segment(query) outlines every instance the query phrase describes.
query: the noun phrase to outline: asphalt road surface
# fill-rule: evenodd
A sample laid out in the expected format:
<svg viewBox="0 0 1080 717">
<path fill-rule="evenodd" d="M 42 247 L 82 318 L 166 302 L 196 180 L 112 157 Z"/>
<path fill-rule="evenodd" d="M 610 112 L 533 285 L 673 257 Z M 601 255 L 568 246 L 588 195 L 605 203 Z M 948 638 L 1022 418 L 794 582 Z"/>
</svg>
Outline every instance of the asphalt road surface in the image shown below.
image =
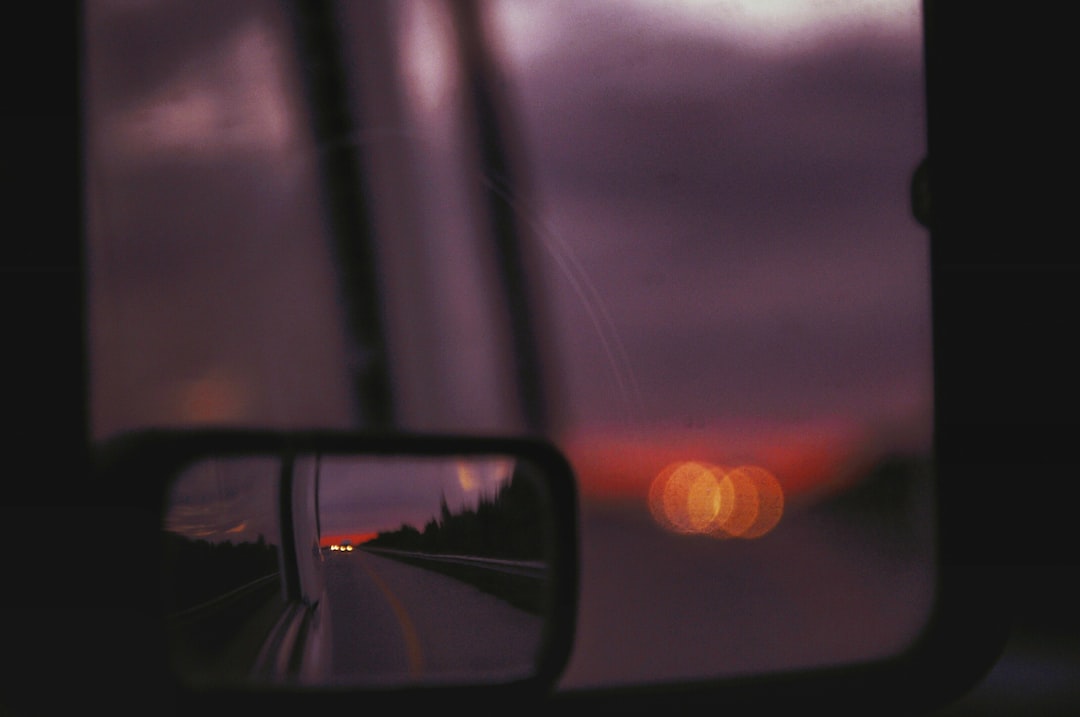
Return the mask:
<svg viewBox="0 0 1080 717">
<path fill-rule="evenodd" d="M 348 553 L 330 553 L 325 564 L 325 595 L 320 610 L 319 639 L 324 640 L 324 675 L 330 675 L 329 682 L 382 686 L 484 681 L 501 682 L 530 675 L 541 646 L 543 620 L 451 577 L 359 550 Z"/>
</svg>

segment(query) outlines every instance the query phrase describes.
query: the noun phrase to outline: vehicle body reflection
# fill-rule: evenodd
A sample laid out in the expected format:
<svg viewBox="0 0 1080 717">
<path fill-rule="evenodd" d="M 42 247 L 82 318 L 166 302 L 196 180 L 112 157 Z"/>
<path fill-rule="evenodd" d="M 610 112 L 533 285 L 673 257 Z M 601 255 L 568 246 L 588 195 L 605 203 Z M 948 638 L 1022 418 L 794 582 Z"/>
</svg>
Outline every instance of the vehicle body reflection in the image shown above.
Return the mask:
<svg viewBox="0 0 1080 717">
<path fill-rule="evenodd" d="M 167 643 L 171 663 L 180 682 L 199 688 L 228 688 L 246 685 L 384 687 L 512 683 L 534 679 L 549 662 L 559 597 L 565 594 L 565 576 L 559 563 L 560 522 L 544 465 L 514 453 L 443 455 L 302 452 L 277 454 L 207 455 L 185 464 L 168 486 L 162 528 Z"/>
</svg>

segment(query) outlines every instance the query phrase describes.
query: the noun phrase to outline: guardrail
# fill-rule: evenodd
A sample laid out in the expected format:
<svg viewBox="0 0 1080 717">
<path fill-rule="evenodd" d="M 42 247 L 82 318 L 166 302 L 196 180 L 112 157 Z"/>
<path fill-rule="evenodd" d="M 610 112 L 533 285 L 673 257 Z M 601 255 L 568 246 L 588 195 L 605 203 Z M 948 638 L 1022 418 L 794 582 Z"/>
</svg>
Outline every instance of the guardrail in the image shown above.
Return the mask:
<svg viewBox="0 0 1080 717">
<path fill-rule="evenodd" d="M 167 618 L 168 622 L 176 627 L 192 621 L 204 619 L 206 615 L 226 609 L 236 603 L 247 599 L 267 589 L 272 585 L 277 585 L 280 579 L 280 573 L 275 572 L 229 591 L 212 599 L 191 607 L 169 614 Z"/>
<path fill-rule="evenodd" d="M 359 546 L 360 550 L 437 572 L 470 585 L 484 592 L 499 598 L 525 611 L 535 614 L 541 614 L 547 610 L 549 595 L 547 564 L 541 561 L 526 561 L 448 554 L 433 554 L 393 549 Z"/>
<path fill-rule="evenodd" d="M 275 573 L 262 577 L 202 603 L 167 616 L 166 623 L 169 638 L 171 658 L 178 677 L 193 684 L 227 684 L 246 681 L 260 651 L 285 605 L 281 594 L 280 575 Z"/>
<path fill-rule="evenodd" d="M 410 558 L 414 560 L 437 563 L 467 565 L 510 575 L 516 575 L 538 579 L 546 579 L 548 571 L 548 565 L 543 561 L 530 561 L 450 554 L 436 554 L 387 548 L 367 547 L 362 546 L 358 548 L 371 553 Z"/>
</svg>

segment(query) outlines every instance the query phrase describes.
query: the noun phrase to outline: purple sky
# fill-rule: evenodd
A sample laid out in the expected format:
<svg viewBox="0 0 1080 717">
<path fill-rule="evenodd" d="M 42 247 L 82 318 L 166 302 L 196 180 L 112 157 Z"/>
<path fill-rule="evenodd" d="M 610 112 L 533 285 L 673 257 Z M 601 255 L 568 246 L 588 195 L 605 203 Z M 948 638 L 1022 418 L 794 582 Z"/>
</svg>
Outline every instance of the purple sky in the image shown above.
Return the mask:
<svg viewBox="0 0 1080 717">
<path fill-rule="evenodd" d="M 219 542 L 228 540 L 237 543 L 257 540 L 260 535 L 269 543 L 280 544 L 281 540 L 277 500 L 281 460 L 268 456 L 213 459 L 197 462 L 176 476 L 169 493 L 164 528 L 190 538 Z"/>
<path fill-rule="evenodd" d="M 927 410 L 930 393 L 928 260 L 926 234 L 908 213 L 908 182 L 924 151 L 921 57 L 916 25 L 904 17 L 854 32 L 843 26 L 811 43 L 745 48 L 719 33 L 689 32 L 633 5 L 559 4 L 557 53 L 506 52 L 517 60 L 512 75 L 533 163 L 541 239 L 553 260 L 546 268 L 563 342 L 560 349 L 571 413 L 582 423 L 606 423 L 637 414 L 647 421 L 726 420 L 739 417 L 797 421 L 841 414 L 859 420 Z M 578 266 L 579 292 L 566 277 Z"/>
<path fill-rule="evenodd" d="M 787 426 L 839 420 L 860 423 L 915 421 L 929 439 L 930 345 L 927 237 L 908 212 L 908 178 L 924 152 L 921 57 L 918 15 L 908 4 L 820 4 L 816 16 L 797 3 L 641 2 L 624 3 L 500 2 L 491 4 L 509 94 L 516 102 L 533 190 L 519 202 L 536 240 L 534 274 L 543 278 L 556 382 L 553 395 L 563 434 L 596 427 L 762 422 Z M 198 5 L 162 0 L 150 3 L 98 2 L 89 7 L 92 412 L 95 436 L 146 424 L 216 423 L 343 427 L 355 425 L 346 372 L 349 356 L 317 192 L 314 149 L 305 133 L 294 64 L 275 5 L 261 2 Z M 459 360 L 455 368 L 468 391 L 432 396 L 419 426 L 447 430 L 502 425 L 489 362 Z M 422 87 L 420 115 L 446 109 L 431 98 L 452 87 L 431 41 L 411 41 L 403 64 Z M 421 352 L 433 355 L 466 352 L 469 327 L 437 323 Z M 433 257 L 453 255 L 446 231 L 427 238 Z M 405 27 L 430 6 L 406 2 Z M 398 376 L 403 385 L 427 386 L 424 376 Z M 447 200 L 436 186 L 428 206 Z"/>
<path fill-rule="evenodd" d="M 509 477 L 513 467 L 512 460 L 493 458 L 456 460 L 452 457 L 424 459 L 405 457 L 360 457 L 356 458 L 325 458 L 321 461 L 319 486 L 320 526 L 323 536 L 396 529 L 405 523 L 422 530 L 427 521 L 439 515 L 440 501 L 443 497 L 453 512 L 465 507 L 475 507 L 481 496 L 493 497 L 502 481 Z"/>
</svg>

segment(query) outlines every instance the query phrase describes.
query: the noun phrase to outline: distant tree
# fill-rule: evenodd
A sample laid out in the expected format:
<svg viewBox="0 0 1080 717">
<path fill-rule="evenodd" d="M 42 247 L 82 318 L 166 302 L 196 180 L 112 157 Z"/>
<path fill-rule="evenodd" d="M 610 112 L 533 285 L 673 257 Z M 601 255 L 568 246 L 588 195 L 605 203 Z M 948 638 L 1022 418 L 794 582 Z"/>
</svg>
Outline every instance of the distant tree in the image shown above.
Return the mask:
<svg viewBox="0 0 1080 717">
<path fill-rule="evenodd" d="M 545 551 L 545 509 L 538 502 L 538 495 L 529 477 L 516 468 L 513 474 L 503 482 L 493 496 L 482 496 L 475 508 L 463 508 L 456 512 L 451 511 L 444 495 L 440 496 L 438 516 L 430 518 L 421 531 L 412 526 L 404 525 L 394 531 L 383 532 L 367 544 L 372 546 L 435 553 L 445 553 L 518 559 L 542 559 Z"/>
</svg>

